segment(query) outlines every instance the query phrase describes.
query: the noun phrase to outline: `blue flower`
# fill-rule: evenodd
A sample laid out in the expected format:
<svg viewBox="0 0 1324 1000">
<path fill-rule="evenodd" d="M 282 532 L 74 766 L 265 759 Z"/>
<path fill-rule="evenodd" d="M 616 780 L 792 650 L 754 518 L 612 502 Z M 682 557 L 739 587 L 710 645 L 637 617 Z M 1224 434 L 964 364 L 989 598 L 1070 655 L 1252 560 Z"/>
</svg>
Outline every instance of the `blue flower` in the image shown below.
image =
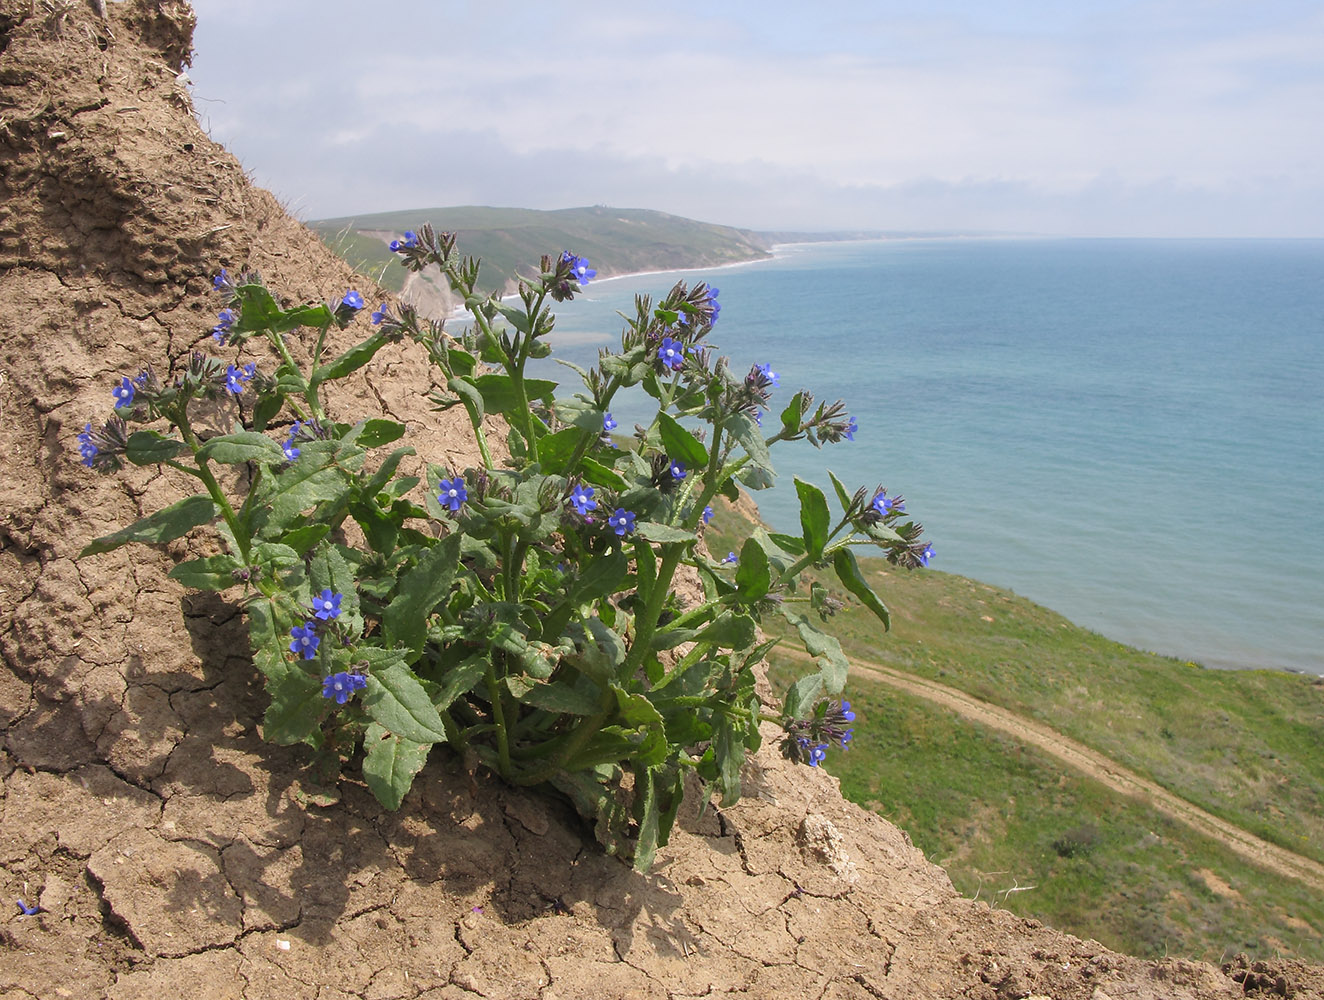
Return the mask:
<svg viewBox="0 0 1324 1000">
<path fill-rule="evenodd" d="M 618 426 L 617 422 L 613 419 L 611 412 L 605 412 L 603 421 L 604 433 L 609 432 Z"/>
<path fill-rule="evenodd" d="M 701 516 L 703 524 L 709 524 L 714 516 L 713 508 L 710 505 L 706 505 Z"/>
<path fill-rule="evenodd" d="M 389 245 L 390 252 L 399 252 L 404 249 L 411 249 L 418 246 L 418 239 L 416 234 L 412 231 L 406 231 L 403 236 L 403 240 L 392 240 Z"/>
<path fill-rule="evenodd" d="M 931 544 L 926 544 L 924 548 L 918 555 L 921 566 L 927 567 L 935 554 Z"/>
<path fill-rule="evenodd" d="M 346 292 L 341 301 L 341 304 L 349 309 L 357 311 L 363 309 L 365 304 L 361 294 L 356 290 L 351 289 Z"/>
<path fill-rule="evenodd" d="M 809 766 L 816 767 L 825 760 L 828 748 L 828 744 L 824 743 L 820 743 L 809 748 L 809 754 L 807 762 Z"/>
<path fill-rule="evenodd" d="M 623 536 L 635 530 L 636 515 L 632 512 L 618 507 L 607 521 L 618 536 Z"/>
<path fill-rule="evenodd" d="M 219 274 L 213 277 L 213 288 L 217 291 L 222 291 L 231 283 L 226 269 L 222 268 Z"/>
<path fill-rule="evenodd" d="M 779 386 L 779 374 L 771 369 L 770 364 L 763 364 L 757 366 L 766 381 L 773 387 Z"/>
<path fill-rule="evenodd" d="M 887 497 L 885 490 L 881 490 L 873 499 L 872 504 L 873 509 L 882 517 L 892 512 L 905 512 L 904 499 Z"/>
<path fill-rule="evenodd" d="M 380 325 L 387 317 L 387 305 L 383 302 L 378 309 L 371 313 L 370 317 L 372 325 Z"/>
<path fill-rule="evenodd" d="M 23 899 L 17 899 L 16 902 L 22 914 L 28 916 L 37 914 L 40 910 L 40 905 L 29 906 Z"/>
<path fill-rule="evenodd" d="M 85 429 L 77 435 L 82 464 L 90 468 L 94 466 L 94 461 L 99 451 L 98 446 L 92 442 L 93 432 L 90 422 L 85 425 Z"/>
<path fill-rule="evenodd" d="M 725 564 L 734 564 L 738 562 L 736 554 L 731 550 L 722 561 Z"/>
<path fill-rule="evenodd" d="M 344 705 L 355 691 L 365 689 L 367 685 L 366 677 L 361 674 L 345 672 L 338 672 L 323 679 L 322 697 L 327 698 L 334 698 L 337 704 Z"/>
<path fill-rule="evenodd" d="M 287 461 L 293 461 L 299 457 L 301 451 L 295 444 L 296 438 L 302 425 L 302 421 L 296 420 L 290 429 L 288 440 L 282 446 L 282 450 Z"/>
<path fill-rule="evenodd" d="M 596 276 L 597 271 L 591 268 L 588 258 L 578 256 L 565 250 L 562 255 L 562 260 L 569 264 L 581 287 L 586 286 L 589 281 Z"/>
<path fill-rule="evenodd" d="M 844 438 L 847 440 L 853 441 L 855 432 L 858 430 L 857 419 L 852 415 L 849 419 L 849 425 L 843 433 Z"/>
<path fill-rule="evenodd" d="M 314 659 L 321 640 L 316 633 L 316 627 L 313 621 L 306 621 L 303 627 L 297 626 L 293 627 L 290 632 L 293 641 L 288 645 L 291 652 L 302 655 L 304 659 Z"/>
<path fill-rule="evenodd" d="M 685 464 L 677 460 L 672 460 L 670 464 L 670 473 L 675 480 L 681 480 L 685 478 L 687 474 L 687 470 Z"/>
<path fill-rule="evenodd" d="M 219 344 L 224 345 L 231 329 L 238 317 L 234 310 L 227 308 L 221 310 L 218 316 L 218 323 L 212 328 L 212 336 Z"/>
<path fill-rule="evenodd" d="M 755 422 L 758 427 L 762 428 L 762 415 L 761 411 L 755 410 L 753 413 L 753 417 Z"/>
<path fill-rule="evenodd" d="M 457 476 L 452 480 L 440 480 L 439 485 L 439 492 L 437 499 L 439 503 L 453 513 L 458 511 L 463 503 L 467 500 L 467 490 L 463 477 Z"/>
<path fill-rule="evenodd" d="M 338 617 L 341 612 L 341 603 L 343 595 L 326 587 L 321 594 L 313 598 L 312 605 L 316 617 L 324 621 L 330 620 Z"/>
<path fill-rule="evenodd" d="M 717 301 L 719 289 L 709 286 L 705 305 L 706 304 L 709 310 L 708 320 L 710 325 L 715 324 L 721 310 L 721 305 Z"/>
<path fill-rule="evenodd" d="M 112 394 L 115 401 L 114 405 L 116 409 L 129 406 L 131 405 L 135 395 L 135 387 L 131 379 L 124 377 L 121 384 L 112 390 Z"/>
<path fill-rule="evenodd" d="M 855 713 L 850 709 L 850 701 L 842 700 L 840 710 L 841 717 L 844 721 L 851 722 L 855 721 Z"/>
<path fill-rule="evenodd" d="M 668 337 L 664 337 L 658 350 L 658 358 L 667 367 L 674 371 L 679 371 L 683 364 L 683 360 L 686 349 L 682 342 Z"/>
<path fill-rule="evenodd" d="M 853 738 L 853 728 L 845 731 L 840 738 L 840 744 L 843 750 L 848 748 L 848 744 Z"/>
<path fill-rule="evenodd" d="M 245 382 L 251 380 L 256 370 L 255 363 L 251 363 L 242 369 L 234 365 L 228 365 L 225 377 L 225 388 L 234 395 L 239 396 L 243 391 Z"/>
<path fill-rule="evenodd" d="M 579 515 L 586 515 L 589 511 L 597 508 L 598 504 L 594 497 L 594 488 L 578 484 L 572 492 L 569 499 Z"/>
</svg>

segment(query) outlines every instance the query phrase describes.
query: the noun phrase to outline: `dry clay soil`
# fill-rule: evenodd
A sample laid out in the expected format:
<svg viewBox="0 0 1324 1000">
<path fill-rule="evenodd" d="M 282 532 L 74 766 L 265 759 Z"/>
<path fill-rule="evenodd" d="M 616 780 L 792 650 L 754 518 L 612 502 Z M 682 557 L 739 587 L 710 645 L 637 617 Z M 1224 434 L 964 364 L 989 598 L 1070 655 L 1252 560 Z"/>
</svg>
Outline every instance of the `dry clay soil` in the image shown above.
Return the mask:
<svg viewBox="0 0 1324 1000">
<path fill-rule="evenodd" d="M 208 280 L 220 267 L 254 267 L 295 302 L 376 290 L 348 270 L 199 130 L 179 75 L 189 58 L 194 14 L 183 2 L 106 3 L 0 0 L 0 775 L 0 996 L 11 997 L 475 998 L 540 997 L 1050 998 L 1072 1000 L 1324 995 L 1324 970 L 1288 962 L 1144 962 L 962 898 L 896 827 L 843 801 L 832 778 L 762 753 L 746 774 L 748 795 L 737 807 L 689 813 L 647 877 L 604 855 L 557 800 L 512 791 L 437 752 L 399 812 L 385 813 L 357 782 L 342 781 L 337 803 L 318 807 L 300 752 L 264 744 L 257 729 L 265 698 L 248 654 L 242 611 L 222 598 L 187 593 L 165 575 L 205 539 L 74 559 L 86 542 L 185 495 L 187 484 L 154 468 L 101 477 L 79 465 L 75 436 L 87 421 L 105 418 L 112 385 L 150 360 L 164 371 L 204 347 L 218 306 Z M 423 363 L 409 345 L 382 355 L 331 405 L 347 419 L 386 414 L 407 423 L 419 454 L 456 469 L 473 462 L 463 435 L 429 412 Z M 34 916 L 20 915 L 16 899 L 41 905 Z"/>
</svg>

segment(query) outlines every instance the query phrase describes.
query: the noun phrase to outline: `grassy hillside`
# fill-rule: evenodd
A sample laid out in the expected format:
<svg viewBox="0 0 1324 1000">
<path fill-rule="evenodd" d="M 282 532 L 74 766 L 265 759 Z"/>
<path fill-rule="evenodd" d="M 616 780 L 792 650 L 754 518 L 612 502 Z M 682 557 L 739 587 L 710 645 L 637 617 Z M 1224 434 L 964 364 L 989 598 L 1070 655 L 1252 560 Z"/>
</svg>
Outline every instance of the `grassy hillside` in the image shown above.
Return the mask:
<svg viewBox="0 0 1324 1000">
<path fill-rule="evenodd" d="M 468 206 L 411 210 L 316 221 L 310 224 L 323 240 L 360 272 L 375 277 L 387 287 L 398 291 L 404 278 L 403 268 L 387 266 L 395 259 L 386 246 L 390 240 L 429 221 L 437 230 L 456 232 L 462 253 L 482 258 L 481 285 L 492 288 L 506 287 L 518 270 L 536 267 L 543 254 L 570 250 L 591 260 L 600 277 L 642 271 L 706 267 L 768 257 L 768 242 L 753 232 L 699 222 L 654 211 L 595 207 L 546 211 Z"/>
<path fill-rule="evenodd" d="M 849 691 L 860 717 L 852 752 L 832 754 L 827 767 L 842 779 L 845 795 L 899 824 L 964 893 L 1135 954 L 1191 956 L 1211 960 L 1240 951 L 1324 960 L 1324 900 L 1294 881 L 1259 870 L 1200 834 L 1024 745 L 883 684 L 855 677 Z M 828 623 L 849 655 L 939 681 L 1049 725 L 1239 826 L 1309 857 L 1324 859 L 1324 686 L 1318 679 L 1268 671 L 1216 671 L 1131 649 L 1087 630 L 1013 593 L 947 573 L 900 571 L 880 560 L 863 560 L 861 565 L 894 614 L 890 634 L 859 607 L 849 607 Z M 708 538 L 711 551 L 737 550 L 748 525 L 723 510 Z M 774 673 L 786 676 L 800 664 L 773 652 Z"/>
</svg>

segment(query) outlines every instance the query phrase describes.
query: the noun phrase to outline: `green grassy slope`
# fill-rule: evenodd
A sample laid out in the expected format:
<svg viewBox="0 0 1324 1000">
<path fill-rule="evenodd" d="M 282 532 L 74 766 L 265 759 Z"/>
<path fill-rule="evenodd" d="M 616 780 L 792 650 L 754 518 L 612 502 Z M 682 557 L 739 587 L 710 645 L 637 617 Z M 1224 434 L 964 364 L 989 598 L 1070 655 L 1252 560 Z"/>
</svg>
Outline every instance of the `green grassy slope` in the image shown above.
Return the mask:
<svg viewBox="0 0 1324 1000">
<path fill-rule="evenodd" d="M 480 283 L 487 287 L 502 287 L 520 270 L 537 266 L 541 256 L 568 250 L 589 258 L 601 277 L 632 272 L 713 266 L 768 257 L 767 244 L 758 234 L 646 210 L 616 209 L 601 206 L 550 211 L 466 206 L 391 212 L 316 221 L 309 226 L 354 267 L 398 291 L 404 275 L 403 269 L 386 267 L 393 258 L 386 246 L 389 239 L 429 221 L 439 231 L 455 231 L 460 252 L 483 259 Z"/>
<path fill-rule="evenodd" d="M 832 754 L 827 767 L 842 779 L 845 795 L 898 823 L 964 892 L 1125 951 L 1148 956 L 1166 953 L 1214 960 L 1237 951 L 1324 960 L 1324 904 L 1311 889 L 1252 867 L 1211 840 L 1023 745 L 890 687 L 854 677 L 849 695 L 860 714 L 852 752 Z M 942 572 L 897 570 L 881 560 L 861 560 L 862 567 L 893 612 L 890 634 L 865 610 L 850 606 L 827 624 L 850 656 L 936 680 L 1052 726 L 1229 821 L 1308 857 L 1324 859 L 1324 685 L 1317 679 L 1270 671 L 1213 671 L 1114 643 L 1008 591 Z M 712 552 L 736 551 L 749 526 L 723 510 L 707 536 Z M 785 676 L 801 664 L 773 652 L 774 673 Z"/>
</svg>

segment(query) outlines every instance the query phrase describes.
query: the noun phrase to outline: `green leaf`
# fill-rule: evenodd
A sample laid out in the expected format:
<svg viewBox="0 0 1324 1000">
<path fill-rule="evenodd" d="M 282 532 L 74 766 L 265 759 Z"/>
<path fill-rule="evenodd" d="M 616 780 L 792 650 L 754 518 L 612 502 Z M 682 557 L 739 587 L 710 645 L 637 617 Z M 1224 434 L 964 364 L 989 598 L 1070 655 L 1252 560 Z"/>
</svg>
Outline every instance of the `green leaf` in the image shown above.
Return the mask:
<svg viewBox="0 0 1324 1000">
<path fill-rule="evenodd" d="M 602 486 L 611 490 L 622 491 L 626 486 L 625 480 L 613 470 L 590 457 L 586 456 L 581 459 L 578 471 L 586 482 L 598 486 Z"/>
<path fill-rule="evenodd" d="M 842 507 L 843 513 L 849 510 L 852 502 L 852 496 L 838 478 L 829 469 L 828 474 L 833 485 L 837 496 Z"/>
<path fill-rule="evenodd" d="M 848 677 L 849 665 L 836 638 L 823 632 L 811 623 L 807 616 L 783 604 L 781 608 L 782 617 L 795 626 L 806 649 L 815 658 L 820 668 L 819 675 L 829 695 L 840 693 L 844 688 Z"/>
<path fill-rule="evenodd" d="M 284 396 L 278 391 L 260 396 L 255 406 L 252 422 L 253 429 L 259 431 L 265 430 L 270 422 L 280 411 L 284 403 Z"/>
<path fill-rule="evenodd" d="M 170 460 L 189 450 L 183 442 L 162 435 L 155 431 L 145 430 L 132 433 L 128 438 L 125 456 L 133 464 L 141 466 L 156 464 Z"/>
<path fill-rule="evenodd" d="M 530 320 L 527 312 L 519 308 L 502 304 L 497 304 L 497 311 L 521 333 L 528 334 L 531 330 Z"/>
<path fill-rule="evenodd" d="M 581 674 L 576 683 L 568 679 L 548 684 L 535 682 L 519 699 L 522 703 L 553 713 L 586 716 L 592 715 L 599 710 L 600 694 Z"/>
<path fill-rule="evenodd" d="M 272 483 L 272 493 L 267 500 L 270 510 L 269 524 L 279 528 L 289 524 L 294 517 L 306 510 L 321 503 L 342 498 L 348 489 L 342 472 L 334 467 L 321 467 L 315 462 L 300 461 L 276 476 Z"/>
<path fill-rule="evenodd" d="M 803 392 L 797 392 L 791 399 L 780 415 L 780 420 L 783 428 L 789 435 L 800 436 L 800 426 L 803 413 L 802 404 Z"/>
<path fill-rule="evenodd" d="M 525 404 L 519 397 L 511 376 L 503 374 L 487 374 L 479 376 L 473 380 L 476 387 L 480 393 L 487 411 L 505 414 L 521 409 Z M 525 379 L 523 383 L 527 401 L 550 399 L 557 386 L 555 381 L 536 379 Z"/>
<path fill-rule="evenodd" d="M 707 449 L 692 433 L 681 425 L 669 414 L 664 411 L 658 413 L 658 429 L 667 456 L 673 460 L 679 460 L 692 470 L 700 471 L 707 467 L 709 459 Z"/>
<path fill-rule="evenodd" d="M 647 873 L 653 861 L 659 844 L 659 813 L 655 785 L 654 769 L 650 767 L 635 767 L 634 795 L 638 825 L 638 832 L 633 863 L 634 870 Z"/>
<path fill-rule="evenodd" d="M 486 665 L 486 654 L 479 653 L 448 669 L 442 680 L 439 690 L 433 696 L 433 703 L 438 710 L 445 710 L 460 696 L 472 689 L 484 676 Z"/>
<path fill-rule="evenodd" d="M 614 548 L 610 553 L 591 557 L 583 567 L 574 581 L 571 597 L 575 603 L 580 604 L 600 599 L 616 592 L 628 572 L 628 560 L 623 550 Z"/>
<path fill-rule="evenodd" d="M 597 435 L 603 433 L 604 427 L 603 423 L 604 411 L 580 398 L 553 399 L 553 411 L 560 422 Z"/>
<path fill-rule="evenodd" d="M 642 521 L 637 524 L 635 534 L 639 537 L 658 543 L 687 542 L 695 541 L 698 537 L 694 532 L 683 529 L 649 521 Z"/>
<path fill-rule="evenodd" d="M 95 539 L 81 551 L 80 557 L 111 551 L 127 543 L 138 542 L 149 544 L 157 544 L 171 541 L 184 535 L 192 529 L 209 523 L 219 514 L 219 510 L 208 496 L 196 495 L 175 503 L 114 533 Z"/>
<path fill-rule="evenodd" d="M 741 796 L 741 771 L 745 758 L 745 748 L 743 739 L 730 718 L 724 714 L 718 714 L 715 719 L 714 749 L 718 771 L 718 785 L 722 792 L 722 807 L 732 806 Z"/>
<path fill-rule="evenodd" d="M 754 467 L 764 472 L 770 477 L 775 475 L 767 445 L 762 435 L 762 431 L 753 418 L 743 413 L 736 413 L 727 418 L 725 426 L 746 451 Z"/>
<path fill-rule="evenodd" d="M 320 743 L 319 725 L 328 704 L 321 696 L 321 680 L 299 669 L 290 669 L 273 681 L 269 680 L 267 686 L 271 701 L 264 716 L 262 727 L 263 738 L 279 745 L 290 745 L 301 742 Z"/>
<path fill-rule="evenodd" d="M 615 677 L 618 667 L 625 660 L 626 650 L 623 638 L 595 616 L 585 620 L 582 627 L 572 624 L 567 630 L 567 637 L 573 641 L 576 650 L 566 656 L 566 662 L 598 683 L 603 685 Z"/>
<path fill-rule="evenodd" d="M 325 382 L 340 379 L 365 366 L 388 341 L 381 333 L 377 333 L 349 349 L 331 361 L 314 370 L 310 379 L 310 387 L 316 387 Z"/>
<path fill-rule="evenodd" d="M 806 552 L 802 538 L 788 534 L 772 533 L 767 536 L 774 544 L 785 552 L 795 556 L 801 556 Z"/>
<path fill-rule="evenodd" d="M 396 596 L 383 612 L 382 620 L 383 632 L 387 642 L 391 644 L 401 643 L 413 651 L 415 657 L 422 650 L 427 632 L 427 618 L 450 590 L 459 562 L 461 535 L 457 532 L 449 535 L 423 555 L 417 564 L 401 576 Z"/>
<path fill-rule="evenodd" d="M 328 534 L 330 530 L 330 525 L 322 523 L 305 525 L 288 532 L 281 538 L 281 542 L 291 548 L 298 556 L 303 556 Z"/>
<path fill-rule="evenodd" d="M 834 567 L 839 578 L 848 591 L 862 601 L 883 623 L 885 630 L 890 630 L 890 612 L 863 576 L 852 552 L 844 547 L 834 554 Z"/>
<path fill-rule="evenodd" d="M 199 590 L 224 590 L 237 584 L 234 572 L 243 568 L 243 564 L 232 556 L 226 555 L 215 555 L 178 564 L 169 571 L 168 575 L 187 587 Z"/>
<path fill-rule="evenodd" d="M 483 397 L 472 377 L 464 376 L 447 380 L 447 389 L 461 398 L 466 404 L 466 408 L 472 410 L 480 420 L 485 414 Z"/>
<path fill-rule="evenodd" d="M 371 449 L 394 442 L 404 436 L 407 429 L 405 425 L 392 420 L 378 418 L 364 421 L 362 425 L 362 429 L 356 438 L 356 444 L 365 449 Z"/>
<path fill-rule="evenodd" d="M 437 710 L 420 681 L 401 660 L 395 659 L 383 668 L 371 668 L 367 676 L 367 690 L 362 702 L 369 717 L 394 734 L 420 744 L 429 744 L 446 741 L 446 737 L 443 724 Z"/>
<path fill-rule="evenodd" d="M 794 481 L 800 504 L 800 517 L 804 541 L 807 553 L 816 561 L 821 558 L 828 539 L 830 528 L 830 514 L 825 496 L 819 488 L 796 477 Z"/>
<path fill-rule="evenodd" d="M 735 579 L 737 590 L 737 599 L 743 604 L 752 604 L 767 596 L 771 583 L 771 574 L 768 557 L 762 546 L 753 538 L 748 538 L 742 547 L 736 572 Z"/>
<path fill-rule="evenodd" d="M 431 745 L 412 741 L 389 732 L 375 722 L 369 725 L 364 737 L 365 755 L 362 771 L 367 784 L 382 805 L 391 810 L 397 810 L 426 760 Z"/>
<path fill-rule="evenodd" d="M 243 431 L 232 434 L 211 438 L 199 450 L 199 459 L 227 464 L 239 464 L 251 461 L 279 464 L 285 461 L 283 450 L 277 442 L 255 431 Z"/>
<path fill-rule="evenodd" d="M 267 330 L 274 332 L 285 332 L 301 326 L 318 327 L 328 327 L 333 320 L 333 313 L 325 304 L 299 306 L 284 312 L 265 287 L 255 284 L 242 285 L 236 290 L 241 302 L 241 317 L 234 327 L 235 332 L 243 333 Z"/>
<path fill-rule="evenodd" d="M 254 565 L 262 567 L 269 575 L 273 575 L 301 564 L 302 560 L 299 554 L 291 547 L 282 543 L 262 542 L 253 547 L 251 555 Z"/>
</svg>

